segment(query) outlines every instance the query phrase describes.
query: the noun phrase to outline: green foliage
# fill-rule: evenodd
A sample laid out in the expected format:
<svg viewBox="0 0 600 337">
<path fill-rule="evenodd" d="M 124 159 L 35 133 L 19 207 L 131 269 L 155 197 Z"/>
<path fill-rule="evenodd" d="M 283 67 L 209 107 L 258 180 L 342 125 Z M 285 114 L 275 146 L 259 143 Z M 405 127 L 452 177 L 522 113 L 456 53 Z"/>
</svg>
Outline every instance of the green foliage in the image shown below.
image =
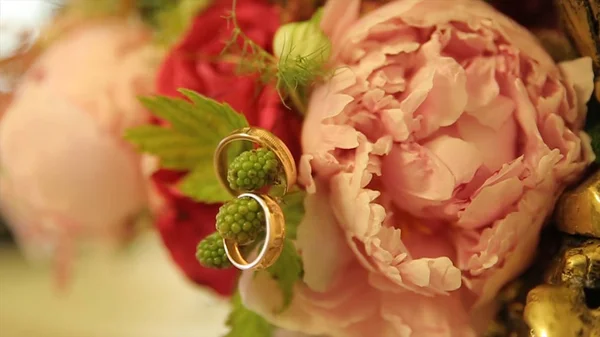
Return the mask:
<svg viewBox="0 0 600 337">
<path fill-rule="evenodd" d="M 227 320 L 227 325 L 232 329 L 223 337 L 271 337 L 274 329 L 272 325 L 259 315 L 248 309 L 243 305 L 239 293 L 236 293 L 232 299 L 232 310 Z"/>
<path fill-rule="evenodd" d="M 189 28 L 195 16 L 200 12 L 210 6 L 213 0 L 139 0 L 138 7 L 145 20 L 155 27 L 157 31 L 156 38 L 158 44 L 169 46 L 177 42 Z"/>
<path fill-rule="evenodd" d="M 274 83 L 283 102 L 289 98 L 295 107 L 300 113 L 305 114 L 307 109 L 308 89 L 311 84 L 326 77 L 330 73 L 326 66 L 328 59 L 330 45 L 328 40 L 318 27 L 320 21 L 321 11 L 318 11 L 312 19 L 303 23 L 293 23 L 292 25 L 304 25 L 301 30 L 310 32 L 306 34 L 294 34 L 295 38 L 290 41 L 285 41 L 286 45 L 280 48 L 281 52 L 277 55 L 273 55 L 251 40 L 241 29 L 238 24 L 235 9 L 237 1 L 234 0 L 232 13 L 229 18 L 233 27 L 232 36 L 223 50 L 223 54 L 230 51 L 241 56 L 235 59 L 240 74 L 259 74 L 262 83 Z M 234 49 L 241 43 L 239 51 Z M 288 29 L 284 26 L 279 29 Z M 316 47 L 311 45 L 317 43 Z M 310 48 L 305 47 L 311 44 Z"/>
<path fill-rule="evenodd" d="M 304 215 L 305 210 L 304 207 L 304 200 L 306 193 L 302 190 L 296 190 L 284 196 L 281 206 L 285 217 L 286 225 L 286 236 L 294 241 L 296 238 L 297 228 L 301 221 Z"/>
<path fill-rule="evenodd" d="M 206 203 L 221 203 L 231 199 L 231 195 L 222 186 L 218 180 L 215 172 L 212 163 L 207 161 L 209 159 L 202 159 L 204 160 L 203 164 L 197 165 L 201 162 L 196 162 L 196 167 L 189 173 L 185 177 L 179 184 L 178 189 L 185 195 L 193 199 L 194 200 Z"/>
<path fill-rule="evenodd" d="M 68 4 L 69 8 L 78 11 L 87 17 L 100 17 L 108 15 L 113 15 L 119 13 L 123 8 L 123 2 L 120 0 L 104 0 L 100 1 L 96 0 L 83 0 L 72 4 Z"/>
<path fill-rule="evenodd" d="M 600 164 L 600 103 L 593 96 L 588 105 L 588 116 L 586 122 L 586 130 L 592 139 L 592 147 L 596 155 L 596 163 Z"/>
<path fill-rule="evenodd" d="M 248 122 L 243 115 L 238 113 L 225 103 L 220 103 L 189 90 L 181 90 L 188 100 L 158 96 L 142 98 L 142 103 L 156 116 L 169 123 L 171 127 L 164 127 L 148 125 L 133 128 L 126 131 L 125 138 L 138 147 L 140 151 L 154 155 L 159 158 L 161 166 L 165 168 L 184 171 L 191 171 L 181 183 L 181 192 L 199 202 L 212 203 L 222 202 L 230 199 L 229 195 L 221 185 L 212 169 L 213 155 L 218 143 L 234 130 L 248 126 Z M 234 156 L 239 154 L 244 147 L 231 147 Z"/>
<path fill-rule="evenodd" d="M 153 125 L 146 125 L 127 130 L 125 138 L 131 142 L 136 144 L 140 151 L 153 154 L 161 159 L 161 167 L 177 170 L 190 170 L 194 168 L 202 158 L 205 158 L 211 154 L 211 149 L 203 145 L 203 142 L 193 137 L 180 133 L 175 130 Z"/>
<path fill-rule="evenodd" d="M 268 268 L 267 271 L 277 282 L 283 295 L 283 305 L 279 312 L 281 312 L 288 308 L 293 299 L 294 286 L 296 282 L 301 280 L 303 273 L 302 261 L 292 241 L 288 238 L 286 238 L 282 252 L 275 264 Z"/>
<path fill-rule="evenodd" d="M 592 147 L 596 156 L 596 163 L 600 164 L 600 125 L 596 125 L 591 131 L 590 129 L 590 135 L 592 138 Z"/>
</svg>

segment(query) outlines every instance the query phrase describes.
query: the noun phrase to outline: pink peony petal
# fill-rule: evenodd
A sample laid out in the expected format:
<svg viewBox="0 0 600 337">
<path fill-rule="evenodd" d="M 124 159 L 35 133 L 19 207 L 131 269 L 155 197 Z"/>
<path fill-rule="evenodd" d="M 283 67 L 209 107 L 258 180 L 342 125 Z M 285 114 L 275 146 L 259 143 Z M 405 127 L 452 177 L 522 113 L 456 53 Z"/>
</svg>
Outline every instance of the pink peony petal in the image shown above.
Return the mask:
<svg viewBox="0 0 600 337">
<path fill-rule="evenodd" d="M 465 71 L 467 79 L 467 91 L 469 92 L 468 101 L 466 108 L 467 111 L 472 111 L 487 105 L 491 103 L 499 94 L 500 90 L 495 78 L 495 63 L 493 58 L 479 58 L 474 60 L 465 67 Z"/>
<path fill-rule="evenodd" d="M 351 259 L 351 253 L 341 229 L 337 225 L 335 218 L 326 202 L 328 192 L 324 186 L 320 186 L 317 193 L 308 195 L 305 200 L 305 206 L 306 212 L 303 219 L 298 228 L 297 237 L 297 247 L 301 253 L 304 263 L 304 281 L 308 287 L 315 291 L 322 292 L 328 290 L 337 275 L 344 269 Z"/>
<path fill-rule="evenodd" d="M 446 136 L 441 136 L 424 144 L 425 147 L 440 160 L 443 162 L 453 175 L 456 185 L 464 184 L 470 181 L 483 163 L 483 159 L 475 146 L 458 138 Z M 457 152 L 462 155 L 458 158 L 456 156 Z"/>
<path fill-rule="evenodd" d="M 289 329 L 341 337 L 368 336 L 393 337 L 473 337 L 481 334 L 496 308 L 493 302 L 501 287 L 525 269 L 533 256 L 540 230 L 562 188 L 582 173 L 593 157 L 588 138 L 580 129 L 585 114 L 584 103 L 591 84 L 588 60 L 565 65 L 562 73 L 531 34 L 481 1 L 413 0 L 393 1 L 357 19 L 353 1 L 345 9 L 341 0 L 328 3 L 331 18 L 338 18 L 340 29 L 334 43 L 333 65 L 342 71 L 313 92 L 303 132 L 304 155 L 300 165 L 301 181 L 306 181 L 309 193 L 318 193 L 307 204 L 307 231 L 316 231 L 317 216 L 327 222 L 322 232 L 332 246 L 306 255 L 309 275 L 299 283 L 292 316 L 268 316 L 270 321 Z M 326 244 L 317 237 L 303 234 L 303 252 Z M 562 74 L 588 71 L 580 83 L 566 78 Z M 337 23 L 333 20 L 325 23 L 332 32 Z M 339 19 L 347 11 L 353 12 L 347 18 Z"/>
<path fill-rule="evenodd" d="M 415 144 L 409 145 L 396 145 L 384 160 L 382 170 L 383 177 L 390 192 L 397 193 L 398 206 L 404 208 L 401 204 L 403 198 L 415 197 L 426 200 L 435 201 L 441 201 L 450 199 L 456 186 L 456 181 L 454 176 L 448 167 L 433 153 L 428 149 Z"/>
<path fill-rule="evenodd" d="M 593 82 L 593 72 L 590 71 L 592 64 L 592 60 L 587 57 L 560 63 L 559 67 L 565 79 L 573 88 L 576 93 L 576 97 L 578 104 L 572 112 L 563 116 L 569 123 L 576 123 L 579 127 L 584 120 L 585 113 L 587 110 L 586 102 L 590 99 L 594 89 Z"/>
</svg>

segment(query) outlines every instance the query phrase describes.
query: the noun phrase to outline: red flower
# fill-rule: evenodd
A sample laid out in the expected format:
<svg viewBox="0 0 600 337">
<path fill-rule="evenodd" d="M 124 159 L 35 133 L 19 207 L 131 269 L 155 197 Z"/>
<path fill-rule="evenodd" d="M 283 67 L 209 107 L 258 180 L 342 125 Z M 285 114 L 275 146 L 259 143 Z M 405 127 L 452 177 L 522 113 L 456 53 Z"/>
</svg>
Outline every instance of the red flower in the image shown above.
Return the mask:
<svg viewBox="0 0 600 337">
<path fill-rule="evenodd" d="M 160 70 L 157 85 L 159 94 L 170 96 L 181 97 L 177 90 L 181 88 L 190 89 L 221 102 L 226 102 L 239 112 L 244 113 L 251 125 L 268 129 L 284 140 L 292 152 L 296 155 L 300 153 L 299 140 L 301 121 L 296 114 L 283 106 L 277 93 L 272 87 L 261 86 L 255 76 L 240 76 L 235 73 L 235 65 L 217 60 L 227 41 L 231 38 L 232 26 L 224 17 L 231 12 L 232 0 L 218 0 L 215 4 L 197 17 L 184 39 L 170 52 Z M 200 266 L 195 257 L 196 246 L 199 241 L 215 230 L 215 217 L 220 205 L 216 204 L 210 205 L 195 202 L 181 195 L 173 187 L 185 173 L 165 170 L 160 170 L 153 175 L 152 180 L 157 190 L 167 202 L 158 215 L 157 227 L 173 259 L 186 275 L 196 283 L 209 286 L 221 294 L 226 295 L 230 294 L 234 288 L 237 273 L 233 270 L 223 271 L 207 269 Z M 237 20 L 244 33 L 261 46 L 270 51 L 273 37 L 280 24 L 278 8 L 269 4 L 267 0 L 245 0 L 239 2 L 236 9 Z"/>
</svg>

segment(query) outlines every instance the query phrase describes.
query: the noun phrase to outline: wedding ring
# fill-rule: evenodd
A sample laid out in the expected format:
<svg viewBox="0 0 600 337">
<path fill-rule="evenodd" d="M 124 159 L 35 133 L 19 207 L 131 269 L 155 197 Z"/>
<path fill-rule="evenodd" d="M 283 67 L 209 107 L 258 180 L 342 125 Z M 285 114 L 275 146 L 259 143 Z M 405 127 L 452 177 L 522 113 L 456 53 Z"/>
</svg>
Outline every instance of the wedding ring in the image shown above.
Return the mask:
<svg viewBox="0 0 600 337">
<path fill-rule="evenodd" d="M 227 151 L 229 145 L 237 141 L 248 141 L 271 150 L 282 165 L 285 177 L 285 181 L 283 185 L 284 190 L 283 193 L 287 193 L 294 185 L 296 181 L 297 173 L 295 162 L 291 153 L 285 144 L 278 138 L 268 131 L 260 128 L 250 127 L 234 131 L 228 136 L 221 141 L 218 145 L 214 155 L 214 163 L 217 176 L 222 186 L 226 188 L 232 196 L 238 196 L 241 192 L 233 190 L 229 185 L 227 180 L 228 164 L 229 166 Z"/>
<path fill-rule="evenodd" d="M 270 267 L 278 258 L 282 252 L 285 236 L 285 221 L 283 213 L 278 203 L 273 199 L 267 195 L 258 195 L 250 193 L 245 193 L 238 196 L 238 198 L 250 197 L 256 200 L 262 209 L 265 215 L 266 229 L 266 235 L 257 256 L 252 261 L 248 262 L 240 250 L 240 248 L 236 241 L 227 239 L 223 239 L 226 254 L 233 266 L 241 270 L 261 270 Z"/>
</svg>

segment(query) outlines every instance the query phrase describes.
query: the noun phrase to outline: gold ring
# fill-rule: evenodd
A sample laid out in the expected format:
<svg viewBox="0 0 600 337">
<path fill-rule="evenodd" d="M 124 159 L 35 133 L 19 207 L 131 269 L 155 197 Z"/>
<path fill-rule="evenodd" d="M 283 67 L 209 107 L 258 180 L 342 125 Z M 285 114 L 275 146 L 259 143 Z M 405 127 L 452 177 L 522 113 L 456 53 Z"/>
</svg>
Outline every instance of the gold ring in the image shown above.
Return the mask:
<svg viewBox="0 0 600 337">
<path fill-rule="evenodd" d="M 231 195 L 238 196 L 241 192 L 231 189 L 227 181 L 228 162 L 227 151 L 227 147 L 232 143 L 238 141 L 248 141 L 273 151 L 275 155 L 282 165 L 285 176 L 285 181 L 283 194 L 287 193 L 296 182 L 297 172 L 295 162 L 291 153 L 285 144 L 278 138 L 264 129 L 252 127 L 248 127 L 234 131 L 219 143 L 215 152 L 214 159 L 214 164 L 216 173 L 221 185 L 227 189 Z"/>
<path fill-rule="evenodd" d="M 257 201 L 265 214 L 266 226 L 266 233 L 264 241 L 260 250 L 256 258 L 249 262 L 244 258 L 237 243 L 233 240 L 223 239 L 226 254 L 233 266 L 241 270 L 261 270 L 270 267 L 278 258 L 282 252 L 285 236 L 285 221 L 283 213 L 278 203 L 273 199 L 267 195 L 263 195 L 259 196 L 251 193 L 245 193 L 238 196 L 238 198 L 250 197 Z"/>
</svg>

